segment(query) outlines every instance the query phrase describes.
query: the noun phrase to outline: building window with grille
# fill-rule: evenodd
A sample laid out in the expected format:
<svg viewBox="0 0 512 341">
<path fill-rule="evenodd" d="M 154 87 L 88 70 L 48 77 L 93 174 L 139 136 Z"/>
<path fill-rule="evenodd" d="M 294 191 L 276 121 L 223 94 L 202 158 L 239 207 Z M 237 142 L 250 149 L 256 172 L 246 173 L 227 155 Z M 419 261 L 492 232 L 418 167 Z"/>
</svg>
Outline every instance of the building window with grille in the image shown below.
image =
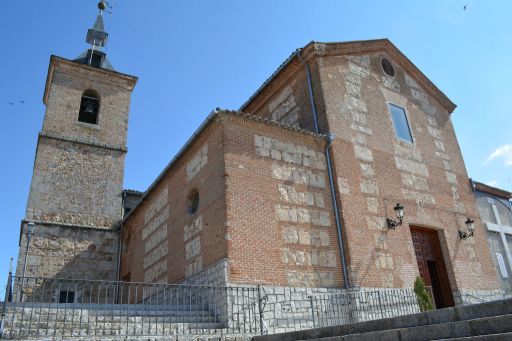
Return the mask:
<svg viewBox="0 0 512 341">
<path fill-rule="evenodd" d="M 59 294 L 59 303 L 74 303 L 75 299 L 75 292 L 73 291 L 65 290 L 61 290 Z"/>
<path fill-rule="evenodd" d="M 412 143 L 413 141 L 411 132 L 409 124 L 406 113 L 404 108 L 397 106 L 393 104 L 389 104 L 389 108 L 395 132 L 396 137 L 402 140 Z"/>
<path fill-rule="evenodd" d="M 93 90 L 89 90 L 84 91 L 81 100 L 78 121 L 90 124 L 98 124 L 98 117 L 100 102 L 98 93 Z"/>
</svg>

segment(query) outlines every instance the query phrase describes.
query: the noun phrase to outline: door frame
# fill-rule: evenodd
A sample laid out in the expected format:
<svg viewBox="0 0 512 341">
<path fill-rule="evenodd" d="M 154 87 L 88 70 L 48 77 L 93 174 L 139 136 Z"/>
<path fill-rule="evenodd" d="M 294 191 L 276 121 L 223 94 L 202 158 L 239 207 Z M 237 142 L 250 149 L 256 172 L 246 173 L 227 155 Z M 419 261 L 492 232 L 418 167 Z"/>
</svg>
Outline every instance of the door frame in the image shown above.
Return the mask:
<svg viewBox="0 0 512 341">
<path fill-rule="evenodd" d="M 412 231 L 417 231 L 420 233 L 424 233 L 429 234 L 433 237 L 434 243 L 433 247 L 435 253 L 435 257 L 434 261 L 436 261 L 440 279 L 441 281 L 441 287 L 443 300 L 445 303 L 446 307 L 451 307 L 455 306 L 452 287 L 448 273 L 447 262 L 451 261 L 447 256 L 443 250 L 440 233 L 444 230 L 422 226 L 414 225 L 408 225 L 411 233 L 411 240 L 414 248 L 414 243 L 412 240 Z M 428 272 L 427 260 L 424 259 L 425 263 L 424 265 L 427 272 Z M 415 253 L 415 258 L 417 261 L 416 251 Z M 421 278 L 421 271 L 420 276 Z"/>
</svg>

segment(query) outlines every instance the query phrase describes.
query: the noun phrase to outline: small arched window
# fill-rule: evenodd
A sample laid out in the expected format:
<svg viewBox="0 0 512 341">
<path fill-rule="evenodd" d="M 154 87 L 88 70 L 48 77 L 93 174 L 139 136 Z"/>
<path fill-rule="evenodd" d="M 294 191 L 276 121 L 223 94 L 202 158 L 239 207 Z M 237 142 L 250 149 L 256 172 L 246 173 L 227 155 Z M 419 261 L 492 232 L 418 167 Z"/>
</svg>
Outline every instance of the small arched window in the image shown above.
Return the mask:
<svg viewBox="0 0 512 341">
<path fill-rule="evenodd" d="M 199 193 L 197 189 L 193 189 L 189 194 L 187 198 L 187 210 L 189 214 L 193 214 L 197 211 L 199 204 Z"/>
<path fill-rule="evenodd" d="M 79 114 L 78 121 L 91 124 L 98 124 L 98 115 L 100 104 L 99 96 L 97 92 L 93 90 L 87 89 L 83 94 L 81 100 L 80 109 Z"/>
</svg>

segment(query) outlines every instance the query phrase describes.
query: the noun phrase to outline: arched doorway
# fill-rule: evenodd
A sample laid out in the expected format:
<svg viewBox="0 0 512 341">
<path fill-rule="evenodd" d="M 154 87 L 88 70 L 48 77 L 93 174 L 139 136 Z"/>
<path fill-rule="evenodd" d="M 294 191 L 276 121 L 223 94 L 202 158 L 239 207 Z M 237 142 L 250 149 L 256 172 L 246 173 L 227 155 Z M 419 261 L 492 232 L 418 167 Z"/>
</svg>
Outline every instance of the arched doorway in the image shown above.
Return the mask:
<svg viewBox="0 0 512 341">
<path fill-rule="evenodd" d="M 430 229 L 415 227 L 411 227 L 410 229 L 420 275 L 427 286 L 431 288 L 436 308 L 442 308 L 454 306 L 454 301 L 448 278 L 446 267 L 437 231 Z"/>
</svg>

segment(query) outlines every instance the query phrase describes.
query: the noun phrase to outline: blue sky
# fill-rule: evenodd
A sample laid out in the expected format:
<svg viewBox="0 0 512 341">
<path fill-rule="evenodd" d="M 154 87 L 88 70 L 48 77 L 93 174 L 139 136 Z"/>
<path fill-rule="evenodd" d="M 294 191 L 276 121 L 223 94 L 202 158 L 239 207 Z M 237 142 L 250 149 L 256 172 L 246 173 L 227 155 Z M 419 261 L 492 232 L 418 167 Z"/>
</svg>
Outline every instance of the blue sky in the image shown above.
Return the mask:
<svg viewBox="0 0 512 341">
<path fill-rule="evenodd" d="M 512 191 L 512 110 L 510 105 L 512 72 L 512 40 L 512 1 L 441 0 L 409 1 L 320 0 L 196 1 L 152 1 L 116 0 L 113 17 L 106 16 L 106 26 L 110 36 L 107 53 L 111 62 L 118 71 L 140 77 L 132 98 L 124 188 L 145 190 L 212 109 L 218 107 L 236 110 L 293 51 L 311 41 L 340 41 L 388 38 L 458 105 L 452 118 L 469 175 L 479 181 Z M 50 54 L 72 59 L 87 48 L 84 37 L 97 12 L 95 0 L 18 0 L 0 12 L 3 37 L 0 85 L 0 131 L 1 187 L 0 206 L 2 210 L 0 249 L 0 284 L 7 275 L 9 257 L 17 257 L 20 220 L 24 217 L 38 133 L 41 128 L 45 108 L 42 99 Z"/>
</svg>

